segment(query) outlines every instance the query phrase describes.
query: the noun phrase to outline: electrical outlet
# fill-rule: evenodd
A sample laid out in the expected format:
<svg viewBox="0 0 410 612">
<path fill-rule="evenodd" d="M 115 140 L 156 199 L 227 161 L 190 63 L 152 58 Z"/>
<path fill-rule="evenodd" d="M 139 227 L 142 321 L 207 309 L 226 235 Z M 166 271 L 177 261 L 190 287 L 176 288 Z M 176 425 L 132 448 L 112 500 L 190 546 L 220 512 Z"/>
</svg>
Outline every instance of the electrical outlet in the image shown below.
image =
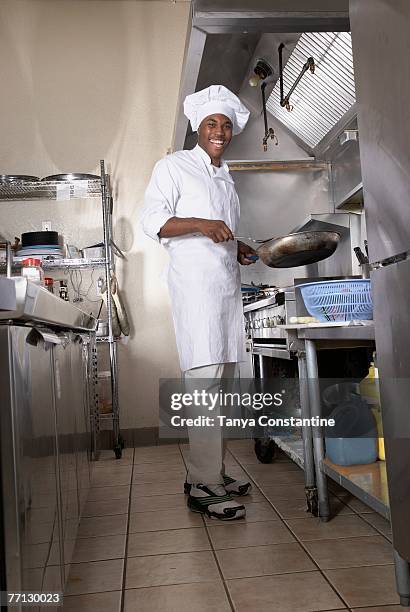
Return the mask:
<svg viewBox="0 0 410 612">
<path fill-rule="evenodd" d="M 42 231 L 51 231 L 52 229 L 52 225 L 51 221 L 42 221 Z"/>
</svg>

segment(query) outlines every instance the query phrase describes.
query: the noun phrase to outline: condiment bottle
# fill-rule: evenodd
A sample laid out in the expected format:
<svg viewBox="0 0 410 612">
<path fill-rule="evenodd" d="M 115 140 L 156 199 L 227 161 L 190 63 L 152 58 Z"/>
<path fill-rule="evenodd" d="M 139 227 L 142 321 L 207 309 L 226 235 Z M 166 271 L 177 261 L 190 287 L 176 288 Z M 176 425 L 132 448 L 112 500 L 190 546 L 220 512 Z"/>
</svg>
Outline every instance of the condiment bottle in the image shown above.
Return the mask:
<svg viewBox="0 0 410 612">
<path fill-rule="evenodd" d="M 68 293 L 67 282 L 64 280 L 60 280 L 59 297 L 64 300 L 67 301 L 69 301 Z"/>
<path fill-rule="evenodd" d="M 29 281 L 39 284 L 43 284 L 44 273 L 42 268 L 40 259 L 32 258 L 27 258 L 22 261 L 21 275 L 26 277 Z"/>
<path fill-rule="evenodd" d="M 53 278 L 49 277 L 45 277 L 44 280 L 44 285 L 47 290 L 52 293 L 54 293 L 54 282 Z"/>
</svg>

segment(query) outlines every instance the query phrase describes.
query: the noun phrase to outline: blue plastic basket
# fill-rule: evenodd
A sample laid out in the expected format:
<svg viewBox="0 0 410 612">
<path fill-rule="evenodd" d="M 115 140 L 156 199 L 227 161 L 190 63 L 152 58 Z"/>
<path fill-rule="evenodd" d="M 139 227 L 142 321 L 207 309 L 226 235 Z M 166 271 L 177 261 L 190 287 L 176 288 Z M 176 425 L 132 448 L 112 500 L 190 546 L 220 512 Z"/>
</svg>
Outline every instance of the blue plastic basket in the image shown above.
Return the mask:
<svg viewBox="0 0 410 612">
<path fill-rule="evenodd" d="M 369 320 L 373 319 L 373 306 L 371 290 L 371 283 L 369 279 L 350 279 L 348 280 L 338 280 L 307 283 L 299 285 L 306 308 L 310 315 L 322 322 L 333 321 L 364 320 Z"/>
</svg>

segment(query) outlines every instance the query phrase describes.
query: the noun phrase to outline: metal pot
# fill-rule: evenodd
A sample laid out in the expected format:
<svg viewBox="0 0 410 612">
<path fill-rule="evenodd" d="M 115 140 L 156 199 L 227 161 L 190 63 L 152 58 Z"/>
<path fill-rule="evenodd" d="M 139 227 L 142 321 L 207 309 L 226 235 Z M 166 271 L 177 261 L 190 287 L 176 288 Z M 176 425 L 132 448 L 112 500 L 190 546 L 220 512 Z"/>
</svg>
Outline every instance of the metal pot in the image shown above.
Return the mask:
<svg viewBox="0 0 410 612">
<path fill-rule="evenodd" d="M 103 337 L 108 336 L 109 331 L 108 326 L 108 322 L 100 320 L 99 319 L 96 332 L 96 336 L 100 337 L 102 336 Z"/>
<path fill-rule="evenodd" d="M 327 258 L 335 252 L 340 240 L 340 234 L 332 231 L 308 231 L 304 232 L 300 232 L 281 237 L 269 239 L 264 241 L 241 237 L 236 237 L 262 244 L 257 249 L 257 253 L 259 257 L 267 266 L 275 268 L 289 268 L 312 264 Z"/>
</svg>

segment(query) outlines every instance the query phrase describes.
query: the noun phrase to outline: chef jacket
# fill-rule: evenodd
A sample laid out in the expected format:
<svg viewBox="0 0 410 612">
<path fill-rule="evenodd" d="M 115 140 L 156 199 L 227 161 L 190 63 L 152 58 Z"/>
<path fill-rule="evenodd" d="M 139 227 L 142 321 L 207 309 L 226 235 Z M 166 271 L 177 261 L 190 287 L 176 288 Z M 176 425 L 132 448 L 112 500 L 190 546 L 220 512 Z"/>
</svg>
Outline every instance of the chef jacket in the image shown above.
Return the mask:
<svg viewBox="0 0 410 612">
<path fill-rule="evenodd" d="M 237 241 L 216 243 L 201 234 L 190 234 L 169 238 L 158 238 L 159 231 L 171 217 L 188 218 L 192 217 L 224 221 L 234 234 L 237 232 L 240 214 L 239 199 L 227 165 L 224 161 L 219 168 L 212 165 L 210 156 L 198 145 L 192 150 L 183 150 L 167 156 L 155 165 L 145 196 L 141 222 L 145 233 L 155 240 L 160 241 L 169 253 L 169 264 L 166 276 L 169 290 L 178 351 L 182 371 L 213 364 L 244 361 L 245 342 L 243 313 L 240 289 L 240 273 L 237 258 Z"/>
</svg>

